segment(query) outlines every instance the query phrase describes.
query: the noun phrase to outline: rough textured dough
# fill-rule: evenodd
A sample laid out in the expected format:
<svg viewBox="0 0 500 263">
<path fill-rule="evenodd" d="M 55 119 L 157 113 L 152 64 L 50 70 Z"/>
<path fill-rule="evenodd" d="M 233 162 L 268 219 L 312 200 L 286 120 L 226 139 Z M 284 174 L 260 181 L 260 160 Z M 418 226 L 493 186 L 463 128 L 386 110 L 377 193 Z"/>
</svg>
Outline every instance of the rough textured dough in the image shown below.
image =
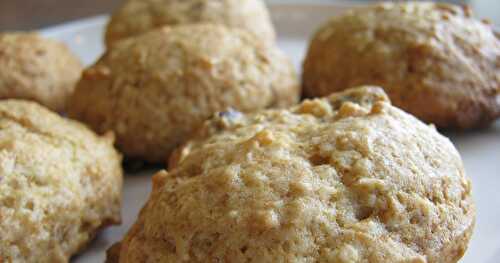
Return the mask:
<svg viewBox="0 0 500 263">
<path fill-rule="evenodd" d="M 69 115 L 85 122 L 99 132 L 114 131 L 117 137 L 117 145 L 129 157 L 144 159 L 151 162 L 164 162 L 172 150 L 187 139 L 191 133 L 215 112 L 231 107 L 244 111 L 252 111 L 269 107 L 280 107 L 296 103 L 300 94 L 300 87 L 291 62 L 277 47 L 266 47 L 245 31 L 214 25 L 185 25 L 187 26 L 167 27 L 119 43 L 110 50 L 93 66 L 85 70 L 72 99 L 69 111 Z"/>
<path fill-rule="evenodd" d="M 46 263 L 68 262 L 70 257 L 86 245 L 99 229 L 111 224 L 118 224 L 121 219 L 120 213 L 122 182 L 121 157 L 113 147 L 113 135 L 97 137 L 92 131 L 80 124 L 63 118 L 32 102 L 13 100 L 0 101 L 0 262 L 27 262 Z"/>
<path fill-rule="evenodd" d="M 307 97 L 323 96 L 343 88 L 359 85 L 378 85 L 384 88 L 395 105 L 416 116 L 425 122 L 432 123 L 441 128 L 452 128 L 465 129 L 487 125 L 500 116 L 500 39 L 495 34 L 491 24 L 474 19 L 469 8 L 447 4 L 424 2 L 411 2 L 409 3 L 385 3 L 353 10 L 340 17 L 333 18 L 318 31 L 312 41 L 304 65 L 303 90 Z"/>
<path fill-rule="evenodd" d="M 244 29 L 256 35 L 265 43 L 272 44 L 275 42 L 275 33 L 268 10 L 262 0 L 185 0 L 181 1 L 175 0 L 128 0 L 113 14 L 107 28 L 105 37 L 108 48 L 114 43 L 121 39 L 141 34 L 153 29 L 167 25 L 191 24 L 196 23 L 211 23 Z"/>
<path fill-rule="evenodd" d="M 0 99 L 24 99 L 36 101 L 53 110 L 58 111 L 63 111 L 69 97 L 72 93 L 75 85 L 79 78 L 82 71 L 82 66 L 78 58 L 62 43 L 52 40 L 43 38 L 35 33 L 19 33 L 4 33 L 0 34 Z"/>
<path fill-rule="evenodd" d="M 391 105 L 383 91 L 379 88 L 363 87 L 335 94 L 323 99 L 307 100 L 289 110 L 269 110 L 246 115 L 231 111 L 221 113 L 205 125 L 198 137 L 177 151 L 172 159 L 170 172 L 159 172 L 153 179 L 153 190 L 137 221 L 120 244 L 109 251 L 108 262 L 346 262 L 456 262 L 464 253 L 471 235 L 475 219 L 475 211 L 471 196 L 471 183 L 466 177 L 460 156 L 449 140 L 430 127 Z"/>
</svg>

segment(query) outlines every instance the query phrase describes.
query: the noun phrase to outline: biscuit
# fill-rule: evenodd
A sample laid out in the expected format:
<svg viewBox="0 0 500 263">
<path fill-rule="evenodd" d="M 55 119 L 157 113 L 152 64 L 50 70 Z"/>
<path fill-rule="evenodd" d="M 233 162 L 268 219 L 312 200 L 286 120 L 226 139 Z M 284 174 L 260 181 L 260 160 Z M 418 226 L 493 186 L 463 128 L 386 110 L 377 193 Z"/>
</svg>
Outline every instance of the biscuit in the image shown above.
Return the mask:
<svg viewBox="0 0 500 263">
<path fill-rule="evenodd" d="M 433 123 L 440 128 L 455 129 L 466 129 L 485 126 L 500 116 L 500 42 L 489 23 L 476 20 L 468 8 L 449 4 L 425 2 L 412 2 L 408 3 L 384 3 L 352 10 L 341 16 L 333 18 L 318 31 L 311 42 L 303 70 L 303 81 L 304 93 L 306 97 L 324 96 L 346 87 L 361 85 L 377 85 L 383 87 L 395 105 L 429 123 Z"/>
<path fill-rule="evenodd" d="M 121 158 L 114 148 L 112 136 L 97 137 L 94 133 L 84 126 L 71 120 L 66 120 L 33 102 L 14 100 L 2 100 L 0 106 L 0 262 L 68 262 L 70 257 L 84 247 L 93 237 L 99 229 L 120 222 L 120 208 L 122 183 Z"/>
<path fill-rule="evenodd" d="M 265 47 L 247 32 L 222 26 L 207 25 L 190 25 L 161 28 L 138 37 L 121 41 L 105 54 L 96 64 L 85 70 L 72 98 L 69 115 L 83 121 L 99 132 L 114 131 L 117 137 L 117 145 L 127 156 L 153 162 L 163 162 L 176 146 L 185 141 L 193 131 L 215 112 L 231 107 L 246 112 L 271 107 L 287 106 L 296 102 L 300 94 L 300 87 L 291 62 L 284 54 L 275 47 Z"/>
<path fill-rule="evenodd" d="M 217 1 L 205 0 L 186 0 L 182 1 L 172 0 L 128 0 L 113 14 L 107 28 L 105 36 L 107 46 L 109 47 L 118 40 L 147 32 L 152 29 L 168 25 L 174 25 L 200 23 L 211 23 L 218 24 L 245 29 L 259 37 L 263 41 L 270 44 L 275 43 L 275 33 L 268 10 L 262 0 L 221 0 Z"/>
<path fill-rule="evenodd" d="M 50 39 L 46 39 L 35 33 L 4 33 L 0 35 L 0 99 L 10 99 L 8 98 L 33 100 L 55 111 L 63 111 L 67 100 L 71 94 L 77 81 L 80 77 L 82 66 L 78 58 L 62 43 Z"/>
<path fill-rule="evenodd" d="M 174 154 L 170 171 L 157 173 L 153 179 L 153 190 L 138 219 L 121 243 L 109 251 L 109 259 L 118 262 L 394 262 L 455 262 L 463 255 L 473 230 L 475 210 L 471 195 L 471 183 L 466 177 L 460 156 L 450 141 L 412 116 L 392 106 L 382 90 L 374 87 L 364 87 L 334 94 L 324 99 L 307 100 L 289 110 L 268 110 L 246 115 L 232 111 L 220 114 L 206 124 L 198 136 Z"/>
</svg>

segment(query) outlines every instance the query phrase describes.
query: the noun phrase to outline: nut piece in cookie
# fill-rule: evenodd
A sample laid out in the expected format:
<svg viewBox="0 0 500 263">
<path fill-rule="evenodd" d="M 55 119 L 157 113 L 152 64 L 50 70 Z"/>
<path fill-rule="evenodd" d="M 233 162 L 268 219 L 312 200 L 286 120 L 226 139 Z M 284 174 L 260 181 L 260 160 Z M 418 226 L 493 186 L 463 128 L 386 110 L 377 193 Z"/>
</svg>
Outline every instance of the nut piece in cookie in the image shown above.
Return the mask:
<svg viewBox="0 0 500 263">
<path fill-rule="evenodd" d="M 244 29 L 258 37 L 263 42 L 269 44 L 274 44 L 275 40 L 275 31 L 268 11 L 263 0 L 185 0 L 181 1 L 175 0 L 128 0 L 117 10 L 113 14 L 106 30 L 105 39 L 108 47 L 120 40 L 126 38 L 139 35 L 148 31 L 164 26 L 170 26 L 186 24 L 208 23 L 217 24 Z"/>
<path fill-rule="evenodd" d="M 207 122 L 196 138 L 187 143 L 168 172 L 160 172 L 153 178 L 153 190 L 137 221 L 119 245 L 113 247 L 114 262 L 405 262 L 457 262 L 465 251 L 473 230 L 475 211 L 471 195 L 471 185 L 465 174 L 461 158 L 451 142 L 434 129 L 392 105 L 381 88 L 362 87 L 334 94 L 327 98 L 308 100 L 288 110 L 268 110 L 232 117 L 222 114 Z"/>
<path fill-rule="evenodd" d="M 173 149 L 186 140 L 192 132 L 214 113 L 230 107 L 246 112 L 272 107 L 282 107 L 296 103 L 300 94 L 298 81 L 290 60 L 276 47 L 266 47 L 248 33 L 239 29 L 207 24 L 208 25 L 190 25 L 162 28 L 137 37 L 122 41 L 113 46 L 96 64 L 85 70 L 72 98 L 69 111 L 70 115 L 88 124 L 99 132 L 114 131 L 117 137 L 117 145 L 127 156 L 154 162 L 164 161 Z"/>
<path fill-rule="evenodd" d="M 42 37 L 36 33 L 25 33 L 18 32 L 14 33 L 0 33 L 0 99 L 23 99 L 35 101 L 55 111 L 63 111 L 76 83 L 80 77 L 82 66 L 78 58 L 62 43 Z"/>
<path fill-rule="evenodd" d="M 120 214 L 122 183 L 121 157 L 113 147 L 113 138 L 111 134 L 99 137 L 83 125 L 73 121 L 65 119 L 33 102 L 14 100 L 2 100 L 0 104 L 0 262 L 34 262 L 39 263 L 68 262 L 70 257 L 80 251 L 94 236 L 98 230 L 109 225 L 121 223 Z"/>
<path fill-rule="evenodd" d="M 416 116 L 425 122 L 434 124 L 440 128 L 468 129 L 488 125 L 500 115 L 500 39 L 494 34 L 493 25 L 473 17 L 469 8 L 449 4 L 426 2 L 410 2 L 406 3 L 383 3 L 355 9 L 341 16 L 333 18 L 318 30 L 310 44 L 309 50 L 303 66 L 303 81 L 304 93 L 306 97 L 324 96 L 344 88 L 367 84 L 380 86 L 384 88 L 394 105 Z"/>
</svg>

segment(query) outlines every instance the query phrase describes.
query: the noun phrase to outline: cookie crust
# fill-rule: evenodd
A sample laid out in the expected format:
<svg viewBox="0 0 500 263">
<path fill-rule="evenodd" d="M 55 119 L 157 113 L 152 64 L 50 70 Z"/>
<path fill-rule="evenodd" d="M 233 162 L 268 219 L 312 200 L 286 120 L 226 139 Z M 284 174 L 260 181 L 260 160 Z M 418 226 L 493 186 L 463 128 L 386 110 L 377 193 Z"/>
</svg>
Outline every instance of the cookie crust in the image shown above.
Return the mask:
<svg viewBox="0 0 500 263">
<path fill-rule="evenodd" d="M 386 3 L 355 9 L 326 23 L 316 34 L 310 44 L 308 54 L 303 67 L 304 71 L 303 84 L 305 97 L 324 96 L 343 88 L 359 85 L 377 85 L 384 88 L 395 105 L 416 116 L 427 123 L 432 123 L 441 128 L 468 129 L 487 125 L 500 116 L 500 40 L 495 34 L 490 23 L 475 19 L 469 8 L 449 4 L 425 2 L 411 2 L 407 3 Z"/>
<path fill-rule="evenodd" d="M 274 44 L 275 40 L 275 32 L 268 11 L 263 0 L 221 0 L 217 1 L 199 0 L 185 0 L 181 1 L 171 0 L 129 0 L 113 14 L 107 28 L 105 36 L 107 46 L 110 47 L 113 43 L 125 38 L 139 35 L 153 29 L 165 26 L 202 23 L 210 23 L 217 24 L 244 29 L 259 37 L 264 42 L 270 44 Z"/>
<path fill-rule="evenodd" d="M 113 138 L 111 134 L 99 137 L 83 125 L 70 120 L 66 120 L 36 103 L 17 100 L 2 100 L 0 106 L 0 262 L 68 262 L 70 257 L 82 249 L 94 236 L 98 230 L 109 225 L 120 223 L 122 180 L 121 157 L 113 147 Z"/>
<path fill-rule="evenodd" d="M 151 162 L 164 162 L 172 150 L 187 139 L 203 122 L 215 112 L 231 107 L 246 112 L 271 107 L 281 107 L 295 104 L 300 94 L 300 87 L 291 62 L 277 47 L 266 47 L 245 31 L 207 24 L 167 27 L 153 31 L 137 38 L 122 41 L 109 50 L 97 63 L 86 70 L 75 91 L 69 111 L 70 115 L 88 124 L 100 133 L 112 130 L 116 133 L 118 146 L 128 157 L 144 159 Z"/>
<path fill-rule="evenodd" d="M 123 240 L 110 251 L 109 260 L 122 263 L 133 262 L 431 262 L 457 262 L 466 249 L 474 225 L 475 211 L 471 196 L 471 185 L 465 174 L 460 156 L 449 140 L 430 127 L 391 105 L 383 91 L 373 87 L 364 87 L 334 94 L 324 99 L 307 100 L 289 110 L 269 110 L 251 114 L 219 114 L 206 124 L 197 137 L 175 153 L 169 172 L 159 172 L 153 179 L 153 190 L 137 221 Z"/>
<path fill-rule="evenodd" d="M 49 39 L 44 38 L 36 33 L 23 33 L 18 32 L 14 33 L 0 33 L 0 99 L 23 99 L 36 101 L 51 109 L 59 112 L 64 110 L 67 102 L 82 71 L 82 65 L 77 57 L 62 43 Z"/>
</svg>

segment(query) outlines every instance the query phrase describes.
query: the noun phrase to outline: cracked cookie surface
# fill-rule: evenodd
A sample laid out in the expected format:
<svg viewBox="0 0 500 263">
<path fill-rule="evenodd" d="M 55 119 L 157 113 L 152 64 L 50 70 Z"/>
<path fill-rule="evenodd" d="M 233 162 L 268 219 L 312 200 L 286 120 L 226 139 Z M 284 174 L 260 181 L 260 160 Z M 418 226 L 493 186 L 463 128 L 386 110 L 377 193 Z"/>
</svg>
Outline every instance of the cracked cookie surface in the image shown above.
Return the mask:
<svg viewBox="0 0 500 263">
<path fill-rule="evenodd" d="M 35 103 L 17 100 L 2 100 L 0 106 L 0 262 L 68 262 L 70 257 L 86 245 L 100 228 L 119 223 L 121 219 L 120 212 L 122 183 L 121 157 L 113 147 L 113 139 L 111 135 L 99 137 L 83 125 L 70 120 L 66 120 Z"/>
<path fill-rule="evenodd" d="M 456 262 L 463 255 L 471 235 L 475 218 L 475 211 L 471 196 L 471 185 L 465 174 L 460 156 L 449 140 L 442 136 L 434 129 L 391 105 L 381 88 L 362 87 L 334 94 L 326 98 L 309 100 L 288 110 L 267 110 L 252 114 L 243 114 L 232 111 L 220 113 L 207 122 L 196 138 L 175 152 L 172 157 L 169 172 L 159 172 L 153 179 L 153 190 L 138 219 L 122 242 L 109 251 L 109 262 L 379 262 Z"/>
</svg>

